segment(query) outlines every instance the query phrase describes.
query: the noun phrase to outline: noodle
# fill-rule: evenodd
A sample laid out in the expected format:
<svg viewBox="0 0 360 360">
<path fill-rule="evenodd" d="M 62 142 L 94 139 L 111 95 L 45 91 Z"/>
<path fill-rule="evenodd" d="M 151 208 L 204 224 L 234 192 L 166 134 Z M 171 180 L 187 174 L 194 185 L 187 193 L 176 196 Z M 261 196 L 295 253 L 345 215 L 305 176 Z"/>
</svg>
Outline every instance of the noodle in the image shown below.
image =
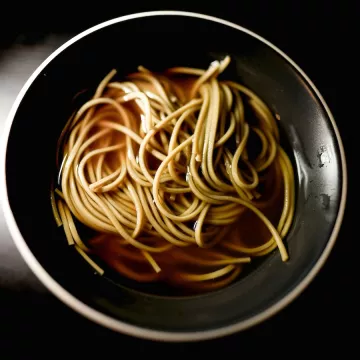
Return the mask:
<svg viewBox="0 0 360 360">
<path fill-rule="evenodd" d="M 51 202 L 56 224 L 63 227 L 67 240 L 100 275 L 105 271 L 94 261 L 96 257 L 123 275 L 140 282 L 165 282 L 175 286 L 201 291 L 217 289 L 233 282 L 252 258 L 266 255 L 278 247 L 283 262 L 289 258 L 283 239 L 287 234 L 293 220 L 295 198 L 293 169 L 290 161 L 280 144 L 279 130 L 275 118 L 264 102 L 250 90 L 232 81 L 222 81 L 217 78 L 228 66 L 231 58 L 227 57 L 220 62 L 214 61 L 207 70 L 179 67 L 168 69 L 164 74 L 155 74 L 141 66 L 123 82 L 112 81 L 117 71 L 110 72 L 99 85 L 93 97 L 71 116 L 60 136 L 57 156 L 59 189 L 52 187 Z M 245 216 L 252 217 L 255 225 L 250 229 L 250 237 L 261 239 L 260 227 L 268 240 L 252 245 L 243 240 Z M 94 238 L 83 241 L 76 228 L 76 220 L 99 233 Z M 245 108 L 252 112 L 255 118 L 248 121 L 245 117 Z M 258 144 L 257 152 L 251 147 L 255 137 Z"/>
</svg>

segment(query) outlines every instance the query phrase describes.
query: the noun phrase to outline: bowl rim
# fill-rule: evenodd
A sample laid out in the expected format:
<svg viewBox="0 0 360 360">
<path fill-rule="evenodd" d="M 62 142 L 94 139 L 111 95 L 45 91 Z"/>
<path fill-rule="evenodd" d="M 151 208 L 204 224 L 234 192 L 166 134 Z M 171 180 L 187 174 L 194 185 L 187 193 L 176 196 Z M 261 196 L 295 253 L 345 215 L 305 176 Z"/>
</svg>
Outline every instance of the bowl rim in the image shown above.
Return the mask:
<svg viewBox="0 0 360 360">
<path fill-rule="evenodd" d="M 132 14 L 119 17 L 98 24 L 78 34 L 66 42 L 48 56 L 31 75 L 22 88 L 13 104 L 6 120 L 3 132 L 0 153 L 0 198 L 7 226 L 18 250 L 29 267 L 47 289 L 68 306 L 90 320 L 112 330 L 137 337 L 151 340 L 177 342 L 206 340 L 225 336 L 251 327 L 273 316 L 289 304 L 304 291 L 318 273 L 326 261 L 336 241 L 344 215 L 347 193 L 347 174 L 345 153 L 340 134 L 331 111 L 320 93 L 313 83 L 301 68 L 286 54 L 270 42 L 254 32 L 232 22 L 204 14 L 184 11 L 165 10 L 163 11 L 151 11 Z M 340 202 L 336 220 L 331 234 L 327 244 L 314 266 L 300 282 L 280 300 L 259 313 L 245 320 L 219 328 L 201 331 L 175 332 L 154 330 L 140 327 L 115 319 L 92 308 L 81 301 L 74 296 L 53 279 L 41 265 L 31 251 L 20 232 L 9 204 L 6 179 L 6 157 L 8 140 L 13 121 L 21 101 L 33 82 L 41 72 L 54 58 L 71 45 L 86 36 L 103 28 L 125 21 L 140 18 L 154 16 L 179 16 L 195 18 L 215 22 L 243 32 L 255 38 L 274 50 L 297 70 L 315 93 L 328 116 L 334 130 L 340 153 L 342 173 L 342 185 Z"/>
</svg>

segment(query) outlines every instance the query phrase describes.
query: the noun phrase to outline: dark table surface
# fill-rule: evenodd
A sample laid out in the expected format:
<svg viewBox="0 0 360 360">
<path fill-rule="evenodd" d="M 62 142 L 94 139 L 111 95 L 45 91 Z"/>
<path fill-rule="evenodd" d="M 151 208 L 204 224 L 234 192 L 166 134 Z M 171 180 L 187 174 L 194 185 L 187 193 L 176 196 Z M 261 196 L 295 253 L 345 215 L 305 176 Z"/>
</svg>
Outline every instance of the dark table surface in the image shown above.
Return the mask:
<svg viewBox="0 0 360 360">
<path fill-rule="evenodd" d="M 320 348 L 332 349 L 340 345 L 344 352 L 357 344 L 352 341 L 354 331 L 349 329 L 359 314 L 354 287 L 358 284 L 354 245 L 357 235 L 350 229 L 355 199 L 349 195 L 344 222 L 336 245 L 327 263 L 315 280 L 297 300 L 273 318 L 247 331 L 223 339 L 195 344 L 166 344 L 140 340 L 117 334 L 93 324 L 66 307 L 46 290 L 35 277 L 20 256 L 8 232 L 2 213 L 0 215 L 0 350 L 12 350 L 10 354 L 0 352 L 0 358 L 15 358 L 18 350 L 23 350 L 23 358 L 36 358 L 46 342 L 53 351 L 68 350 L 74 339 L 92 350 L 99 343 L 101 348 L 121 349 L 119 356 L 130 348 L 132 353 L 169 352 L 189 353 L 218 350 L 240 355 L 246 346 L 258 352 L 261 347 L 252 347 L 260 341 L 272 341 L 274 349 L 279 347 L 279 341 L 299 345 L 306 350 L 312 341 Z M 298 5 L 294 1 L 285 6 L 276 3 L 254 1 L 251 6 L 241 3 L 221 1 L 221 7 L 150 6 L 118 8 L 117 12 L 104 7 L 83 13 L 58 9 L 57 16 L 50 10 L 40 17 L 35 4 L 27 14 L 25 10 L 6 25 L 0 24 L 0 134 L 3 129 L 5 118 L 19 90 L 36 67 L 55 49 L 79 31 L 110 18 L 137 11 L 166 8 L 189 10 L 206 13 L 228 19 L 253 30 L 273 42 L 297 62 L 314 82 L 328 103 L 337 121 L 345 146 L 349 169 L 355 158 L 357 144 L 352 140 L 353 123 L 358 121 L 347 104 L 350 100 L 346 92 L 347 82 L 353 73 L 349 60 L 354 45 L 352 37 L 358 25 L 352 16 L 358 17 L 357 4 L 350 2 L 334 5 L 330 2 L 313 1 L 310 6 Z"/>
</svg>

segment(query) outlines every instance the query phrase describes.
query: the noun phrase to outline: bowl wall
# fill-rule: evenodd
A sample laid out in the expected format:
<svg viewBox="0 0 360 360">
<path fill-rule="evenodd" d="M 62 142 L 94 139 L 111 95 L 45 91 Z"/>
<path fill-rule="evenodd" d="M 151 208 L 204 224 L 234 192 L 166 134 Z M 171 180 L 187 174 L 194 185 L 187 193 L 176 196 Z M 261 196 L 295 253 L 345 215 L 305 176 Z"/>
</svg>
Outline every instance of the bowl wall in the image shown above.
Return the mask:
<svg viewBox="0 0 360 360">
<path fill-rule="evenodd" d="M 45 282 L 57 296 L 85 315 L 107 326 L 135 335 L 153 338 L 160 336 L 172 340 L 189 340 L 218 336 L 247 327 L 271 315 L 282 307 L 304 288 L 324 260 L 324 253 L 328 253 L 335 239 L 343 209 L 345 178 L 342 149 L 335 125 L 323 101 L 297 67 L 272 46 L 238 27 L 197 16 L 164 12 L 114 21 L 62 47 L 55 57 L 41 66 L 36 77 L 25 86 L 26 91 L 17 108 L 12 111 L 14 115 L 9 135 L 6 156 L 6 185 L 8 201 L 5 205 L 8 220 L 12 215 L 21 234 L 12 229 L 17 244 L 39 278 L 54 279 Z M 267 257 L 250 272 L 225 289 L 199 296 L 187 297 L 172 297 L 147 293 L 145 288 L 134 289 L 127 283 L 95 276 L 92 270 L 75 251 L 67 246 L 62 228 L 58 229 L 53 220 L 49 196 L 51 179 L 54 175 L 54 165 L 57 139 L 68 117 L 92 92 L 101 79 L 113 68 L 118 69 L 118 79 L 135 70 L 139 64 L 155 71 L 178 65 L 204 68 L 215 59 L 221 59 L 226 53 L 232 56 L 232 62 L 224 77 L 242 83 L 257 93 L 279 117 L 284 142 L 288 144 L 296 173 L 296 211 L 292 228 L 286 240 L 291 260 L 284 264 L 276 251 Z M 39 264 L 34 267 L 33 255 Z"/>
</svg>

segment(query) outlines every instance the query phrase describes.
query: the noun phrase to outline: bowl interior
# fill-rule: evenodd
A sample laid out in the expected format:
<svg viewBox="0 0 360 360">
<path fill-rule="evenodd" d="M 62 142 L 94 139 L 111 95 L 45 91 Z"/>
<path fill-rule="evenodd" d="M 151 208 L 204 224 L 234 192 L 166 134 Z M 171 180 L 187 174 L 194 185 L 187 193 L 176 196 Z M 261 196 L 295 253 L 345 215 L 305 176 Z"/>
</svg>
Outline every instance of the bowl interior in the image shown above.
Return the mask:
<svg viewBox="0 0 360 360">
<path fill-rule="evenodd" d="M 335 134 L 326 112 L 311 88 L 298 72 L 277 52 L 259 40 L 244 32 L 212 21 L 184 16 L 150 16 L 115 23 L 82 38 L 65 49 L 45 67 L 30 87 L 18 108 L 10 133 L 6 158 L 6 181 L 10 205 L 21 233 L 29 248 L 47 272 L 63 287 L 84 303 L 119 320 L 146 328 L 173 332 L 209 330 L 241 322 L 267 309 L 295 288 L 313 267 L 325 247 L 332 232 L 338 211 L 342 184 L 341 163 Z M 62 229 L 57 228 L 53 219 L 49 197 L 51 180 L 54 175 L 54 165 L 57 139 L 68 117 L 91 92 L 104 76 L 113 68 L 118 69 L 119 78 L 135 70 L 139 64 L 154 70 L 180 65 L 204 68 L 213 60 L 222 58 L 226 54 L 231 54 L 232 62 L 225 77 L 241 82 L 256 92 L 280 118 L 280 126 L 296 171 L 296 212 L 292 228 L 286 240 L 291 260 L 284 264 L 276 251 L 233 284 L 225 289 L 199 296 L 185 297 L 171 297 L 166 294 L 150 294 L 146 288 L 135 289 L 125 282 L 95 276 L 91 268 L 67 245 Z"/>
</svg>

